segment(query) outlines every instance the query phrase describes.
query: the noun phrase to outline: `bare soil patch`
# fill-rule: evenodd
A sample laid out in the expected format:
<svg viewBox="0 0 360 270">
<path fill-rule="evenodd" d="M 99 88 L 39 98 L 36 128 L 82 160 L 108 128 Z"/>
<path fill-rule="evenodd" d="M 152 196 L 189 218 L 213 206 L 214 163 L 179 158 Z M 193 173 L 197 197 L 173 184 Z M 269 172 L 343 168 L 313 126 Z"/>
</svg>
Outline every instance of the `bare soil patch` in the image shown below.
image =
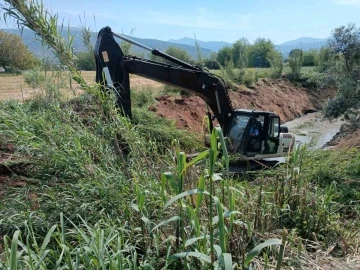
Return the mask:
<svg viewBox="0 0 360 270">
<path fill-rule="evenodd" d="M 268 111 L 274 112 L 280 116 L 282 122 L 288 121 L 310 112 L 314 112 L 321 108 L 325 101 L 335 94 L 335 90 L 331 89 L 311 90 L 294 84 L 286 80 L 280 80 L 261 79 L 254 87 L 241 89 L 234 91 L 230 91 L 230 97 L 234 108 L 250 109 Z M 203 117 L 206 115 L 206 104 L 202 99 L 196 96 L 184 97 L 180 98 L 171 96 L 165 96 L 157 99 L 158 103 L 153 109 L 159 116 L 174 120 L 178 128 L 187 129 L 196 132 L 201 132 L 202 128 L 201 125 Z"/>
<path fill-rule="evenodd" d="M 343 124 L 340 129 L 340 130 L 328 144 L 328 146 L 334 147 L 336 149 L 345 149 L 356 148 L 360 149 L 360 129 L 356 129 L 352 128 L 349 124 Z"/>
</svg>

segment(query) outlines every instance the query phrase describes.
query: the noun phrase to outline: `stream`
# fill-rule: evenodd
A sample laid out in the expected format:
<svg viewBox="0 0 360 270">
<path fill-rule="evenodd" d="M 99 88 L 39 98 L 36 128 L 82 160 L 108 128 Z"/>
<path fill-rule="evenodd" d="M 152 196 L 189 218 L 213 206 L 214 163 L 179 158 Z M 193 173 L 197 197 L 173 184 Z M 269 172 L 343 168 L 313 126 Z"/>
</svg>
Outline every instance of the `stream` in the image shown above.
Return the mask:
<svg viewBox="0 0 360 270">
<path fill-rule="evenodd" d="M 330 121 L 322 119 L 320 113 L 310 113 L 301 117 L 285 123 L 285 125 L 289 127 L 289 132 L 295 134 L 296 145 L 303 145 L 307 144 L 309 148 L 315 150 L 323 147 L 326 143 L 330 141 L 340 129 L 341 126 L 344 122 L 339 119 L 330 122 Z"/>
</svg>

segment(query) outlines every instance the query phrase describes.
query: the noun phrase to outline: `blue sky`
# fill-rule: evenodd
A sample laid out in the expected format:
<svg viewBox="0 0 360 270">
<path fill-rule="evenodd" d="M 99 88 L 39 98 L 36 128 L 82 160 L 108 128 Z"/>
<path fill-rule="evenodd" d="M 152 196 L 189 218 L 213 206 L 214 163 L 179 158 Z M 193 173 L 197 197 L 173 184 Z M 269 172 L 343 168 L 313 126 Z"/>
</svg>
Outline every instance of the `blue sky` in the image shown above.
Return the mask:
<svg viewBox="0 0 360 270">
<path fill-rule="evenodd" d="M 148 0 L 44 0 L 45 5 L 53 11 L 58 13 L 66 22 L 70 21 L 70 26 L 80 26 L 79 16 L 83 17 L 85 12 L 86 24 L 97 31 L 104 26 L 109 26 L 116 32 L 130 33 L 131 29 L 135 29 L 134 36 L 145 38 L 154 38 L 164 40 L 181 38 L 185 36 L 194 38 L 194 32 L 199 40 L 210 41 L 218 40 L 232 42 L 242 37 L 246 37 L 251 42 L 258 37 L 264 37 L 269 38 L 276 44 L 302 37 L 326 38 L 334 28 L 352 22 L 356 23 L 360 28 L 360 0 L 229 0 L 225 1 L 205 0 L 183 0 L 179 1 L 163 0 L 154 1 Z M 13 27 L 12 23 L 6 26 L 4 22 L 0 20 L 0 28 Z M 94 15 L 96 20 L 94 24 Z"/>
</svg>

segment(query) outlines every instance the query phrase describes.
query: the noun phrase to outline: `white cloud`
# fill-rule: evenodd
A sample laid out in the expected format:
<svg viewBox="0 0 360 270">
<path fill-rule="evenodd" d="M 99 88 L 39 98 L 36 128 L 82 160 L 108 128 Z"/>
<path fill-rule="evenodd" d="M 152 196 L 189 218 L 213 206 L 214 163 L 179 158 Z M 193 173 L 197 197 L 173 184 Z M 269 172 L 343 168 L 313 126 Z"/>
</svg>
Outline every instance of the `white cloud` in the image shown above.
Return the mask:
<svg viewBox="0 0 360 270">
<path fill-rule="evenodd" d="M 194 14 L 171 14 L 162 12 L 154 11 L 150 11 L 147 15 L 143 13 L 143 16 L 136 18 L 131 21 L 134 21 L 148 23 L 162 24 L 178 26 L 187 27 L 201 28 L 205 29 L 224 30 L 235 30 L 243 29 L 248 27 L 249 23 L 248 24 L 249 15 L 237 15 L 221 14 L 201 8 L 196 10 Z"/>
<path fill-rule="evenodd" d="M 340 5 L 344 5 L 355 6 L 360 7 L 360 0 L 333 0 L 333 3 Z"/>
</svg>

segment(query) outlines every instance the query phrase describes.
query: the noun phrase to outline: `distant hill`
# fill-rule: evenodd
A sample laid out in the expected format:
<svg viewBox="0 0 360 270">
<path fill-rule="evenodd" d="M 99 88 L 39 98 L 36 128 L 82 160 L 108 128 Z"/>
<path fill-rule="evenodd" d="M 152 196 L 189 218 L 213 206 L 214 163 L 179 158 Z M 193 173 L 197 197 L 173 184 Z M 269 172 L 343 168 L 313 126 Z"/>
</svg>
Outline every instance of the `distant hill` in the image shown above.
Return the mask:
<svg viewBox="0 0 360 270">
<path fill-rule="evenodd" d="M 186 37 L 179 39 L 172 39 L 168 41 L 164 41 L 155 39 L 145 39 L 134 37 L 130 37 L 130 38 L 151 48 L 156 48 L 162 51 L 164 51 L 171 46 L 175 46 L 184 49 L 195 59 L 197 58 L 197 50 L 195 46 L 195 39 Z M 292 49 L 299 48 L 304 50 L 320 48 L 326 44 L 327 39 L 323 39 L 306 37 L 301 38 L 285 42 L 279 45 L 275 45 L 276 49 L 280 51 L 285 58 Z M 39 57 L 52 56 L 51 51 L 44 49 L 42 45 L 41 41 L 35 39 L 35 35 L 30 29 L 24 29 L 21 35 L 26 45 L 28 46 L 29 50 L 33 52 L 35 56 Z M 220 41 L 204 41 L 198 40 L 201 52 L 204 58 L 208 58 L 212 52 L 217 52 L 225 46 L 232 46 L 231 43 Z M 75 36 L 73 43 L 74 53 L 86 50 L 81 39 L 81 30 L 73 26 L 70 30 L 70 35 Z M 145 57 L 150 53 L 145 50 L 132 45 L 131 51 L 135 53 L 143 53 Z M 0 29 L 1 30 L 10 33 L 20 35 L 20 31 L 16 29 Z M 66 39 L 68 35 L 66 27 L 62 32 L 63 37 Z M 96 41 L 97 33 L 96 34 L 94 31 L 92 41 L 94 45 Z"/>
<path fill-rule="evenodd" d="M 202 48 L 208 49 L 212 51 L 217 52 L 222 48 L 226 46 L 232 46 L 232 44 L 227 42 L 219 41 L 205 41 L 197 40 L 198 43 L 201 49 Z M 185 38 L 177 39 L 173 39 L 167 40 L 170 42 L 180 44 L 195 46 L 195 39 L 193 38 L 183 37 Z"/>
<path fill-rule="evenodd" d="M 295 40 L 288 41 L 283 43 L 279 45 L 275 45 L 276 49 L 281 52 L 284 57 L 287 57 L 289 52 L 293 49 L 298 48 L 305 50 L 314 49 L 318 49 L 325 45 L 328 39 L 323 39 L 306 37 L 302 37 Z M 232 43 L 225 42 L 221 41 L 205 41 L 197 40 L 200 47 L 212 50 L 212 51 L 217 52 L 222 48 L 226 46 L 232 46 Z M 192 38 L 185 37 L 180 39 L 170 39 L 169 41 L 174 43 L 191 45 L 195 44 L 195 40 L 196 39 Z"/>
<path fill-rule="evenodd" d="M 307 37 L 302 37 L 297 39 L 285 42 L 279 45 L 290 45 L 290 46 L 302 44 L 304 45 L 307 44 L 315 44 L 324 43 L 328 40 L 327 39 L 323 39 Z"/>
<path fill-rule="evenodd" d="M 296 49 L 296 48 L 305 50 L 314 49 L 318 49 L 326 45 L 326 43 L 328 39 L 323 39 L 306 37 L 302 37 L 295 40 L 285 42 L 279 45 L 275 45 L 276 49 L 280 51 L 284 57 L 287 57 L 289 53 L 292 49 Z"/>
<path fill-rule="evenodd" d="M 36 40 L 35 35 L 32 31 L 28 29 L 24 29 L 21 35 L 20 30 L 14 29 L 0 29 L 1 30 L 10 33 L 20 35 L 23 39 L 24 43 L 28 46 L 29 50 L 34 53 L 35 56 L 40 57 L 48 56 L 53 55 L 48 50 L 44 50 L 42 44 L 40 40 Z M 197 54 L 197 50 L 195 46 L 180 44 L 164 41 L 153 39 L 143 39 L 134 37 L 130 37 L 132 39 L 149 47 L 158 49 L 164 51 L 171 46 L 178 47 L 184 49 L 196 60 Z M 81 30 L 78 28 L 72 27 L 74 28 L 70 28 L 70 35 L 74 36 L 73 46 L 74 52 L 80 52 L 85 50 L 84 46 L 81 39 Z M 136 53 L 144 53 L 146 56 L 149 52 L 141 48 L 134 46 L 132 46 L 131 50 Z M 200 48 L 202 55 L 206 58 L 210 56 L 212 50 L 204 48 Z M 66 27 L 62 32 L 62 35 L 66 40 L 68 35 L 68 30 Z M 97 34 L 98 33 L 94 33 L 92 41 L 95 45 Z M 120 39 L 118 43 L 121 43 Z"/>
</svg>

